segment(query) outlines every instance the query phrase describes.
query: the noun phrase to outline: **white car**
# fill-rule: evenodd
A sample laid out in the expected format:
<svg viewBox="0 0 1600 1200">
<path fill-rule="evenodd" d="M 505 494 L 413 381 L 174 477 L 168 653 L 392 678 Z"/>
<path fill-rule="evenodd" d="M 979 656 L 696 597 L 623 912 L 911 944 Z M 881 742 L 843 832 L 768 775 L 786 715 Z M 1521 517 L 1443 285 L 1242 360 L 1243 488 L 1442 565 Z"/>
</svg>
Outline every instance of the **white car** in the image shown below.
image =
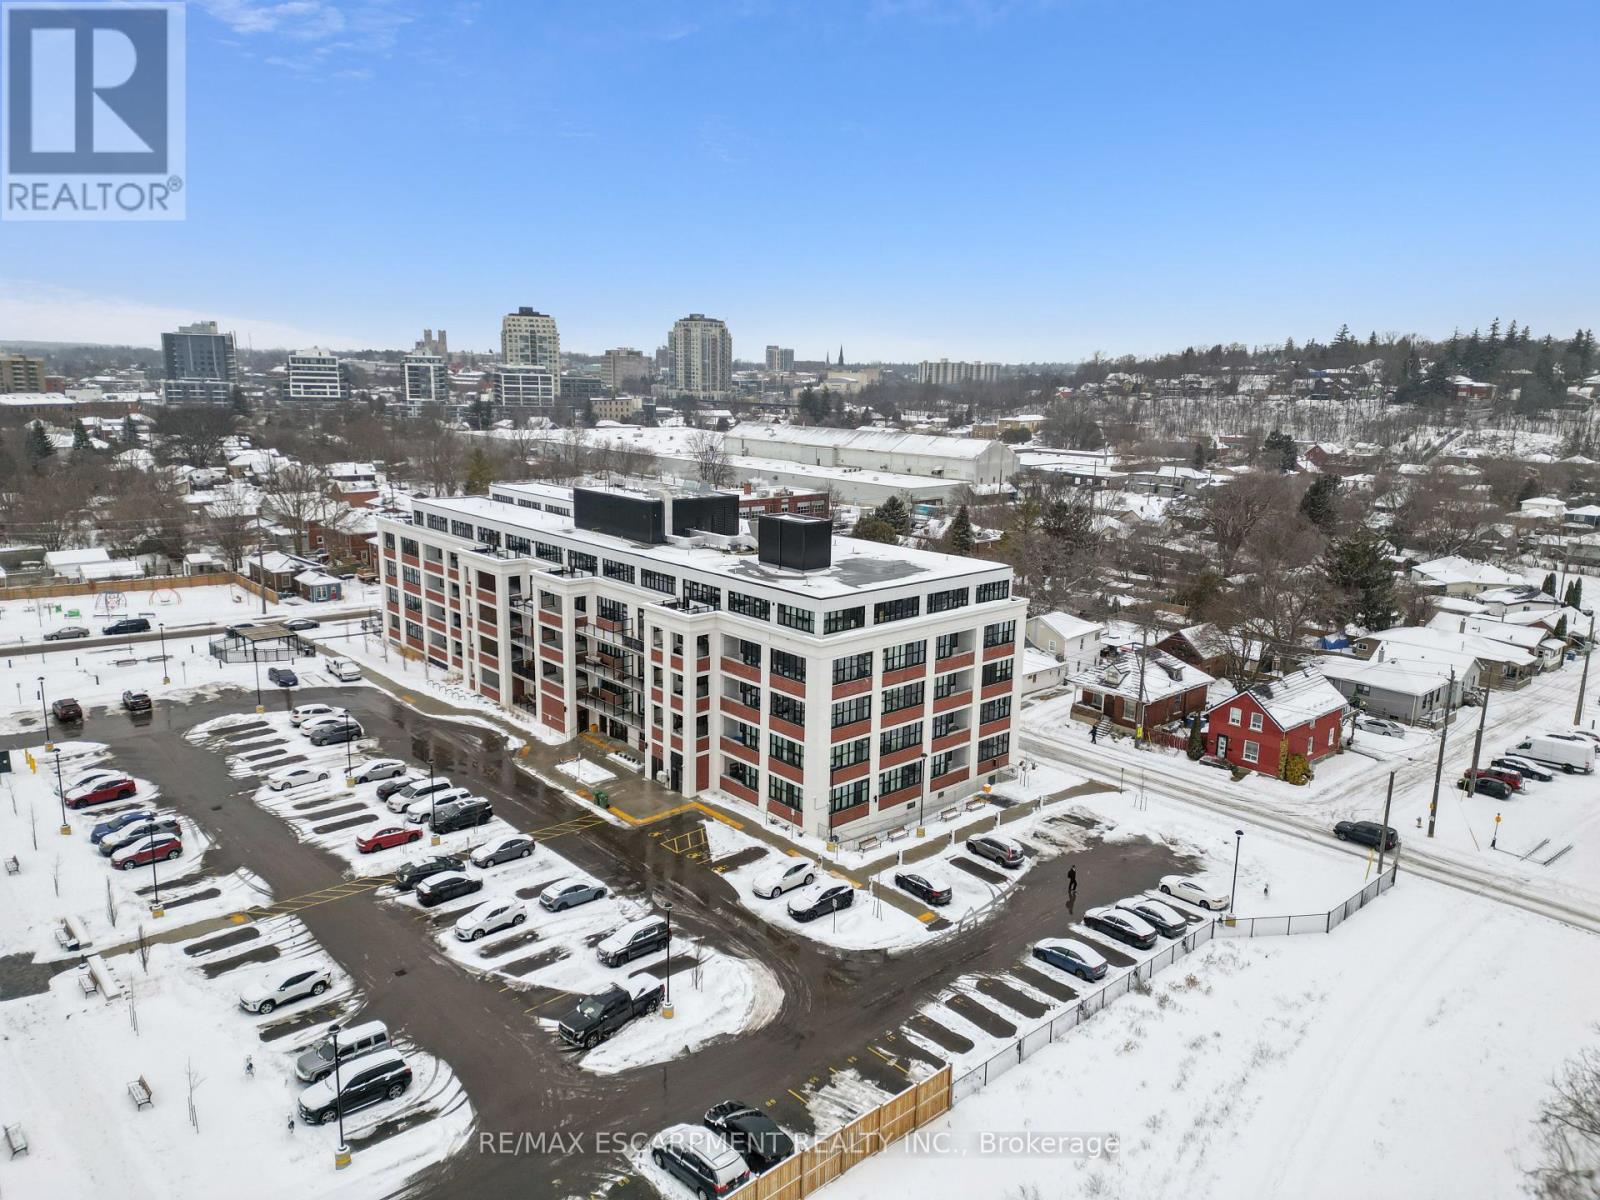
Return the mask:
<svg viewBox="0 0 1600 1200">
<path fill-rule="evenodd" d="M 239 1005 L 247 1011 L 264 1015 L 269 1014 L 282 1005 L 302 998 L 319 996 L 333 986 L 333 975 L 327 967 L 290 963 L 260 974 L 242 987 L 238 995 Z"/>
<path fill-rule="evenodd" d="M 1403 738 L 1405 734 L 1405 728 L 1400 724 L 1390 719 L 1367 715 L 1358 715 L 1355 719 L 1355 725 L 1360 730 L 1390 737 Z"/>
<path fill-rule="evenodd" d="M 309 703 L 298 706 L 291 710 L 290 717 L 291 725 L 300 726 L 307 720 L 311 718 L 334 716 L 342 717 L 348 715 L 347 710 L 331 706 L 325 703 Z"/>
<path fill-rule="evenodd" d="M 471 798 L 472 794 L 469 789 L 462 787 L 447 787 L 410 801 L 404 811 L 405 819 L 414 824 L 423 824 L 429 822 L 434 813 L 450 803 Z"/>
<path fill-rule="evenodd" d="M 279 791 L 319 781 L 327 781 L 331 776 L 327 770 L 305 765 L 298 765 L 280 769 L 267 776 L 267 783 L 270 790 Z"/>
<path fill-rule="evenodd" d="M 334 678 L 344 682 L 359 681 L 362 677 L 360 667 L 354 661 L 344 658 L 335 658 L 328 663 L 327 669 Z"/>
<path fill-rule="evenodd" d="M 575 879 L 560 879 L 550 884 L 539 894 L 538 903 L 552 913 L 605 897 L 606 889 L 603 885 Z"/>
<path fill-rule="evenodd" d="M 816 878 L 816 867 L 807 860 L 799 859 L 782 868 L 770 872 L 757 879 L 752 887 L 758 897 L 774 898 L 793 889 L 812 884 Z"/>
<path fill-rule="evenodd" d="M 367 761 L 358 765 L 352 773 L 352 779 L 357 783 L 368 783 L 396 777 L 404 774 L 408 768 L 404 760 L 389 758 L 381 758 Z"/>
<path fill-rule="evenodd" d="M 441 776 L 431 779 L 423 777 L 390 793 L 385 799 L 385 804 L 390 812 L 401 815 L 405 814 L 412 805 L 435 791 L 443 792 L 453 787 L 449 778 Z"/>
<path fill-rule="evenodd" d="M 1169 875 L 1160 880 L 1159 891 L 1164 894 L 1211 911 L 1222 911 L 1228 907 L 1230 898 L 1227 894 L 1210 887 L 1196 877 Z"/>
<path fill-rule="evenodd" d="M 501 929 L 519 926 L 527 920 L 526 908 L 520 900 L 508 897 L 483 903 L 472 909 L 456 921 L 453 928 L 455 937 L 462 941 L 474 941 Z"/>
<path fill-rule="evenodd" d="M 731 1191 L 750 1178 L 750 1170 L 741 1154 L 715 1132 L 703 1126 L 677 1123 L 664 1129 L 652 1139 L 650 1154 L 657 1168 L 673 1177 L 701 1196 L 722 1195 Z"/>
<path fill-rule="evenodd" d="M 320 729 L 328 727 L 341 725 L 354 720 L 348 714 L 344 713 L 310 715 L 302 719 L 298 729 L 302 737 L 309 738 Z"/>
</svg>

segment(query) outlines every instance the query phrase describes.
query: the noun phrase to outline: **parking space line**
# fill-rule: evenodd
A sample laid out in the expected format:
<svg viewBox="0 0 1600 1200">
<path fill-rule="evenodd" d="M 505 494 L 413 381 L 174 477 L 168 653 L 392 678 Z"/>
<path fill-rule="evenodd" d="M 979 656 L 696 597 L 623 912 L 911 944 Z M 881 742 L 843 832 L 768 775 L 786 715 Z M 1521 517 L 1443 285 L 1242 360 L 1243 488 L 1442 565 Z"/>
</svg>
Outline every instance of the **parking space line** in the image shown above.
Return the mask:
<svg viewBox="0 0 1600 1200">
<path fill-rule="evenodd" d="M 786 1089 L 789 1093 L 792 1096 L 803 1104 L 807 1103 L 806 1098 L 792 1089 Z"/>
</svg>

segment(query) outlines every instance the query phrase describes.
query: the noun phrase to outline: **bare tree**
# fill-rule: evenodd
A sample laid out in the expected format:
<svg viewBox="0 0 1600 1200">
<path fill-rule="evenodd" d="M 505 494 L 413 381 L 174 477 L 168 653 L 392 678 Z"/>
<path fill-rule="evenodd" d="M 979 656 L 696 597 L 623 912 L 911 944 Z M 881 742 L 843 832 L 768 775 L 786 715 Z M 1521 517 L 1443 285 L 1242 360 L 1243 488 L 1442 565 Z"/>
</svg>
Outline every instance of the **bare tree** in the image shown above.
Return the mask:
<svg viewBox="0 0 1600 1200">
<path fill-rule="evenodd" d="M 230 408 L 194 405 L 190 406 L 171 406 L 163 408 L 155 420 L 154 431 L 170 456 L 197 467 L 207 466 L 218 456 L 224 440 L 234 432 L 237 418 Z"/>
<path fill-rule="evenodd" d="M 721 435 L 708 431 L 698 432 L 688 440 L 687 449 L 696 466 L 699 480 L 712 487 L 720 488 L 730 486 L 733 480 L 733 468 Z"/>
<path fill-rule="evenodd" d="M 205 507 L 205 534 L 215 544 L 224 561 L 231 570 L 240 571 L 246 547 L 253 544 L 252 533 L 260 500 L 253 490 L 241 482 L 235 481 L 221 489 L 217 497 Z"/>
<path fill-rule="evenodd" d="M 301 464 L 278 467 L 260 480 L 264 513 L 289 528 L 293 532 L 296 553 L 305 554 L 308 526 L 315 523 L 332 530 L 348 529 L 356 517 L 354 510 L 334 493 L 330 479 L 320 467 Z"/>
<path fill-rule="evenodd" d="M 1218 567 L 1223 576 L 1232 575 L 1240 550 L 1258 523 L 1272 511 L 1293 512 L 1294 506 L 1291 491 L 1293 486 L 1286 477 L 1276 473 L 1255 472 L 1238 477 L 1224 486 L 1211 488 L 1202 493 L 1191 509 L 1201 526 L 1216 545 L 1219 558 Z"/>
<path fill-rule="evenodd" d="M 1553 1095 L 1544 1105 L 1539 1116 L 1543 1162 L 1530 1173 L 1534 1194 L 1544 1200 L 1595 1200 L 1600 1197 L 1600 1052 L 1589 1046 L 1567 1062 L 1555 1082 Z"/>
</svg>

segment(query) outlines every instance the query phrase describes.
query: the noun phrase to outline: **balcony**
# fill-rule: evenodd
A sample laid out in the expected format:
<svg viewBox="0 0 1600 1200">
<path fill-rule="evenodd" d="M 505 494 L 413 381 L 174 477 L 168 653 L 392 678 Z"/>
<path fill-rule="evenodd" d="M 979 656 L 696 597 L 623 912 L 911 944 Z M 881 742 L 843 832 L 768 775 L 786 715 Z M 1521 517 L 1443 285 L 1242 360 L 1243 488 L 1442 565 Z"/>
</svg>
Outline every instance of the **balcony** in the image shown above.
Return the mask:
<svg viewBox="0 0 1600 1200">
<path fill-rule="evenodd" d="M 759 684 L 761 680 L 761 672 L 758 664 L 750 664 L 735 658 L 723 657 L 721 661 L 721 669 L 724 674 L 739 678 L 754 684 Z"/>
<path fill-rule="evenodd" d="M 723 752 L 748 763 L 753 766 L 759 765 L 760 755 L 758 749 L 728 737 L 723 737 L 719 743 Z"/>
<path fill-rule="evenodd" d="M 719 785 L 721 789 L 730 795 L 752 804 L 758 803 L 758 797 L 754 790 L 724 775 L 719 779 Z"/>
<path fill-rule="evenodd" d="M 799 681 L 774 673 L 769 679 L 769 686 L 773 689 L 800 699 L 805 698 L 805 685 L 803 681 Z"/>
<path fill-rule="evenodd" d="M 931 780 L 929 789 L 936 792 L 961 783 L 967 780 L 969 776 L 967 769 L 963 767 L 946 773 Z"/>
<path fill-rule="evenodd" d="M 967 743 L 970 738 L 970 729 L 959 729 L 933 739 L 930 746 L 930 752 L 937 753 L 962 746 Z"/>
<path fill-rule="evenodd" d="M 775 716 L 770 716 L 768 723 L 769 729 L 773 732 L 797 741 L 803 741 L 805 736 L 803 726 L 794 723 Z"/>
<path fill-rule="evenodd" d="M 957 670 L 968 668 L 974 665 L 975 657 L 972 651 L 964 651 L 935 661 L 934 668 L 935 673 L 942 674 Z"/>
<path fill-rule="evenodd" d="M 563 624 L 563 614 L 539 607 L 537 611 L 539 622 L 559 629 Z"/>
<path fill-rule="evenodd" d="M 839 700 L 862 694 L 870 691 L 873 685 L 873 680 L 869 675 L 859 679 L 833 684 L 832 689 L 832 699 Z"/>
<path fill-rule="evenodd" d="M 973 693 L 969 690 L 958 692 L 939 698 L 935 698 L 933 702 L 933 712 L 940 713 L 970 706 L 973 700 Z"/>
<path fill-rule="evenodd" d="M 564 665 L 565 656 L 561 648 L 547 644 L 541 643 L 539 647 L 539 654 L 542 659 Z"/>
<path fill-rule="evenodd" d="M 723 714 L 743 721 L 751 725 L 759 726 L 761 719 L 760 711 L 730 698 L 724 697 L 721 703 L 721 710 Z"/>
<path fill-rule="evenodd" d="M 839 828 L 869 815 L 870 806 L 867 801 L 829 814 L 829 828 Z"/>
</svg>

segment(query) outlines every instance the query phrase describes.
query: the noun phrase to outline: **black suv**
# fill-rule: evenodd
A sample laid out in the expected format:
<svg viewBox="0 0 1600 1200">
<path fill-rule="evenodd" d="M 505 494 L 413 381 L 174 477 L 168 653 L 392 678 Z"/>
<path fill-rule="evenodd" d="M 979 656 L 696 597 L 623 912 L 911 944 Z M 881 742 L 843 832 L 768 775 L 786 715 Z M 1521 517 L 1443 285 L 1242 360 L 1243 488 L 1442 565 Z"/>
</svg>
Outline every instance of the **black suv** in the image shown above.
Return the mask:
<svg viewBox="0 0 1600 1200">
<path fill-rule="evenodd" d="M 671 941 L 666 919 L 652 916 L 637 920 L 621 927 L 605 937 L 596 946 L 597 957 L 603 965 L 614 968 L 640 957 L 665 949 Z"/>
<path fill-rule="evenodd" d="M 335 1091 L 335 1077 L 331 1075 L 303 1091 L 299 1104 L 300 1117 L 307 1125 L 319 1125 L 331 1120 L 340 1112 L 346 1115 L 386 1099 L 396 1099 L 408 1089 L 412 1081 L 412 1070 L 396 1051 L 379 1051 L 340 1068 L 337 1079 L 343 1086 Z"/>
<path fill-rule="evenodd" d="M 1393 827 L 1388 827 L 1372 821 L 1340 821 L 1334 827 L 1334 833 L 1340 840 L 1351 841 L 1374 848 L 1382 848 L 1386 850 L 1395 850 L 1400 844 L 1400 839 Z"/>
<path fill-rule="evenodd" d="M 148 694 L 142 691 L 129 690 L 122 693 L 121 704 L 123 708 L 131 713 L 148 712 L 152 711 L 152 701 Z"/>
<path fill-rule="evenodd" d="M 103 635 L 115 635 L 148 632 L 151 628 L 149 620 L 145 618 L 124 618 L 111 623 L 103 628 Z"/>
<path fill-rule="evenodd" d="M 480 798 L 465 801 L 436 812 L 432 822 L 432 831 L 441 834 L 481 826 L 493 818 L 494 812 L 489 801 Z"/>
<path fill-rule="evenodd" d="M 415 890 L 420 906 L 430 907 L 480 891 L 484 885 L 481 879 L 454 872 L 445 874 L 436 874 L 416 885 Z"/>
<path fill-rule="evenodd" d="M 403 891 L 412 889 L 425 879 L 446 872 L 461 872 L 465 865 L 464 857 L 441 855 L 401 867 L 395 872 L 394 881 L 397 888 Z"/>
</svg>

